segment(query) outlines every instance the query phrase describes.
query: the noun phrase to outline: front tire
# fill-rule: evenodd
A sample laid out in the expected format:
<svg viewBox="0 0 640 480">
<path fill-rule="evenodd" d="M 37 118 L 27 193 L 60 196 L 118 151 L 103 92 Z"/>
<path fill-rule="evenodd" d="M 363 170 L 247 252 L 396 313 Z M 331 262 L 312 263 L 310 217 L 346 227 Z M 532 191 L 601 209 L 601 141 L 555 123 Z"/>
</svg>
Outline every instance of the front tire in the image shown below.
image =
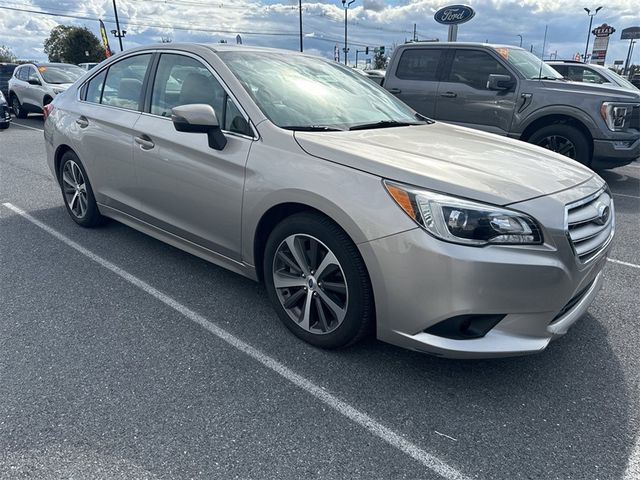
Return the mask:
<svg viewBox="0 0 640 480">
<path fill-rule="evenodd" d="M 95 199 L 87 174 L 81 162 L 78 157 L 74 152 L 69 150 L 63 154 L 60 164 L 59 176 L 61 189 L 65 206 L 69 215 L 77 224 L 87 228 L 94 227 L 104 222 L 104 217 L 100 214 Z"/>
<path fill-rule="evenodd" d="M 591 162 L 591 151 L 589 141 L 583 133 L 578 129 L 570 125 L 558 123 L 541 128 L 532 134 L 528 141 L 534 144 L 561 154 L 577 161 L 585 165 L 589 166 Z"/>
<path fill-rule="evenodd" d="M 265 283 L 269 297 L 281 320 L 290 331 L 310 344 L 323 348 L 331 349 L 349 346 L 363 338 L 369 331 L 375 317 L 372 290 L 365 265 L 355 245 L 342 229 L 326 217 L 312 213 L 300 213 L 287 218 L 275 227 L 266 243 L 263 268 Z"/>
<path fill-rule="evenodd" d="M 22 119 L 27 118 L 28 114 L 20 102 L 18 98 L 14 93 L 12 97 L 11 103 L 12 109 L 17 118 L 18 118 Z"/>
</svg>

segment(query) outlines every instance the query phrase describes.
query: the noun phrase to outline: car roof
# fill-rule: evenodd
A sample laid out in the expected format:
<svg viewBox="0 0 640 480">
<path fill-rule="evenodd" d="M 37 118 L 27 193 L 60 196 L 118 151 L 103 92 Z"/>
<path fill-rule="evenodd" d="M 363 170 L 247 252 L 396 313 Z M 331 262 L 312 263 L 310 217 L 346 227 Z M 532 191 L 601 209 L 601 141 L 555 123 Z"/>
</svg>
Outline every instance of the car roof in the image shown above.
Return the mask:
<svg viewBox="0 0 640 480">
<path fill-rule="evenodd" d="M 525 50 L 525 49 L 517 46 L 506 44 L 499 44 L 476 42 L 451 42 L 429 41 L 422 42 L 418 41 L 416 42 L 412 42 L 400 45 L 396 48 L 427 47 L 431 46 L 434 47 L 481 47 L 494 49 L 501 48 L 507 48 L 515 50 Z"/>
</svg>

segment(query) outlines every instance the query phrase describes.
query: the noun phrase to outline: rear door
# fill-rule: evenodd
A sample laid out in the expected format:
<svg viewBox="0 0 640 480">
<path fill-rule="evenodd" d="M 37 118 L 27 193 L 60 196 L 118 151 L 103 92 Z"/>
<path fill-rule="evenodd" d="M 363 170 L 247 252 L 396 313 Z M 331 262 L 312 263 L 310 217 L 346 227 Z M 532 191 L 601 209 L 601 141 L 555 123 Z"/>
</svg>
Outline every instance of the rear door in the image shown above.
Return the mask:
<svg viewBox="0 0 640 480">
<path fill-rule="evenodd" d="M 442 48 L 406 48 L 400 55 L 399 59 L 391 67 L 392 71 L 387 72 L 384 82 L 384 87 L 415 110 L 428 117 L 434 117 L 437 96 L 439 85 L 439 78 L 440 70 L 443 64 L 446 50 Z"/>
<path fill-rule="evenodd" d="M 138 186 L 133 163 L 134 126 L 140 115 L 143 104 L 144 92 L 143 85 L 153 57 L 153 53 L 143 53 L 127 57 L 114 63 L 94 76 L 81 90 L 81 101 L 76 112 L 73 127 L 76 131 L 79 141 L 76 147 L 81 159 L 89 165 L 88 172 L 98 203 L 129 213 L 135 212 Z"/>
<path fill-rule="evenodd" d="M 160 55 L 155 76 L 150 83 L 149 106 L 135 125 L 134 157 L 139 185 L 137 190 L 141 213 L 141 219 L 162 229 L 234 260 L 240 260 L 241 211 L 246 161 L 254 138 L 248 119 L 225 89 L 214 70 L 200 58 L 185 53 L 167 52 Z M 207 134 L 178 132 L 170 119 L 172 107 L 188 104 L 210 104 L 214 109 L 228 142 L 223 150 L 216 150 L 208 146 Z"/>
<path fill-rule="evenodd" d="M 445 77 L 440 83 L 437 101 L 435 118 L 440 120 L 504 135 L 509 132 L 515 108 L 517 87 L 517 76 L 506 67 L 497 54 L 481 49 L 456 49 Z M 489 74 L 509 75 L 515 85 L 511 89 L 495 91 L 487 88 Z"/>
</svg>

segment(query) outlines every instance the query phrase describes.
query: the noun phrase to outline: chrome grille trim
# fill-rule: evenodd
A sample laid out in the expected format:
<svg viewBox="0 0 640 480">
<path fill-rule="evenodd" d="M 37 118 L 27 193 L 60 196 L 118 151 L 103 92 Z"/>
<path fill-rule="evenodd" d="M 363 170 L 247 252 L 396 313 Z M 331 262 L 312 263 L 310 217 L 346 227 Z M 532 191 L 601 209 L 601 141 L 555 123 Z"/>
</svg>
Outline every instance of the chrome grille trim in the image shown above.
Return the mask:
<svg viewBox="0 0 640 480">
<path fill-rule="evenodd" d="M 609 244 L 613 238 L 615 226 L 615 218 L 614 203 L 608 188 L 604 187 L 591 195 L 566 206 L 565 215 L 565 228 L 566 234 L 575 255 L 580 263 L 585 264 L 598 256 Z M 605 207 L 609 207 L 609 216 L 604 224 L 600 224 L 601 212 Z"/>
</svg>

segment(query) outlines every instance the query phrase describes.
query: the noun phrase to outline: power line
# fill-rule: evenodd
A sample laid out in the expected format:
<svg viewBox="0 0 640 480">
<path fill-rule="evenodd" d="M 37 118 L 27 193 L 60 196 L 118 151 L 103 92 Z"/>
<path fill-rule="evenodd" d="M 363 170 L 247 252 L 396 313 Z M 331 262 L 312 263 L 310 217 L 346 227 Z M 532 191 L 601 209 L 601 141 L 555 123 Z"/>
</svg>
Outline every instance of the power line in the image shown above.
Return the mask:
<svg viewBox="0 0 640 480">
<path fill-rule="evenodd" d="M 129 26 L 187 31 L 194 31 L 210 33 L 222 33 L 252 35 L 272 36 L 299 37 L 299 32 L 293 33 L 266 31 L 254 31 L 236 30 L 216 29 L 194 26 L 166 25 L 125 21 L 126 25 Z M 97 21 L 97 18 L 71 14 L 59 9 L 49 8 L 56 11 L 46 11 L 21 8 L 0 4 L 0 9 L 28 13 L 38 14 L 48 16 L 69 18 L 93 22 Z M 316 31 L 311 35 L 307 35 L 307 38 L 332 43 L 340 43 L 342 39 L 333 38 L 325 35 L 324 32 Z M 364 47 L 373 45 L 378 43 L 366 43 L 350 41 L 351 44 Z M 102 20 L 107 23 L 115 24 L 115 19 L 103 15 Z"/>
</svg>

